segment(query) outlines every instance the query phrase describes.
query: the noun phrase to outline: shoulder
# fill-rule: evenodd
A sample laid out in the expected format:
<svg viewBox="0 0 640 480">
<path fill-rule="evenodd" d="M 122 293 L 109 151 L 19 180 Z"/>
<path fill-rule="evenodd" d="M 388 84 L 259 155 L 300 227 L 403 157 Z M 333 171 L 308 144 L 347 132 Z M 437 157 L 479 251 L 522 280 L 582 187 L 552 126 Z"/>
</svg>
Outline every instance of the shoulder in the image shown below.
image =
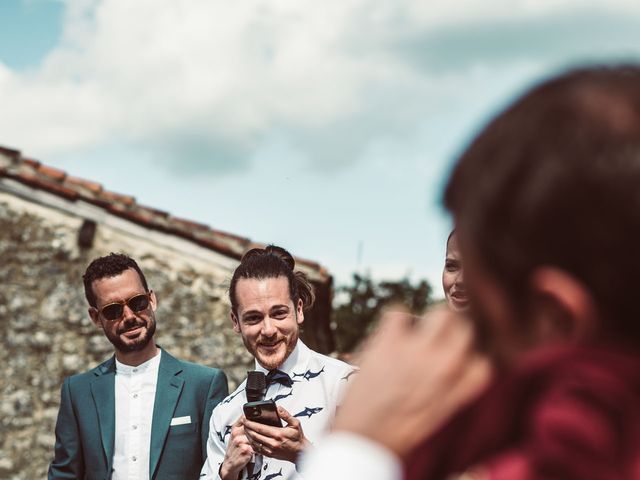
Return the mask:
<svg viewBox="0 0 640 480">
<path fill-rule="evenodd" d="M 106 374 L 113 371 L 114 367 L 114 357 L 111 357 L 100 364 L 86 371 L 65 377 L 61 387 L 62 394 L 62 398 L 75 397 L 84 398 L 85 395 L 88 395 L 92 385 L 95 381 Z"/>
<path fill-rule="evenodd" d="M 337 374 L 346 373 L 357 370 L 357 367 L 351 365 L 341 360 L 310 350 L 311 353 L 309 361 L 310 365 L 323 366 L 328 373 L 333 373 Z"/>
<path fill-rule="evenodd" d="M 94 379 L 108 372 L 113 369 L 114 362 L 114 358 L 113 356 L 98 365 L 86 371 L 69 376 L 65 378 L 64 383 L 71 385 L 77 385 L 90 382 Z"/>
<path fill-rule="evenodd" d="M 181 360 L 175 357 L 174 357 L 164 350 L 162 350 L 161 366 L 171 368 L 172 365 L 181 369 L 187 375 L 191 377 L 203 379 L 210 379 L 216 377 L 226 377 L 223 371 L 219 369 L 192 362 Z"/>
<path fill-rule="evenodd" d="M 245 392 L 246 379 L 231 393 L 218 403 L 214 409 L 213 414 L 219 419 L 228 420 L 232 423 L 236 420 L 242 410 L 242 406 L 247 402 Z"/>
<path fill-rule="evenodd" d="M 201 377 L 208 377 L 225 376 L 224 372 L 220 369 L 199 364 L 191 362 L 184 361 L 180 361 L 183 367 L 184 371 L 188 372 L 189 374 L 194 375 Z"/>
</svg>

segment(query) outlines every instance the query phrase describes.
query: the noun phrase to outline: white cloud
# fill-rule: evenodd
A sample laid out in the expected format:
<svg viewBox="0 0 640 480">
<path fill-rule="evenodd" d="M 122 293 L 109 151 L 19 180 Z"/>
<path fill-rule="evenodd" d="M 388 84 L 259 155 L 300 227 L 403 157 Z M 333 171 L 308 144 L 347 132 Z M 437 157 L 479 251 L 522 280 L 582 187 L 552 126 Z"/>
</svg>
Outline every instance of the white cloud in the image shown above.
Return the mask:
<svg viewBox="0 0 640 480">
<path fill-rule="evenodd" d="M 473 50 L 474 36 L 469 25 L 506 25 L 511 20 L 545 16 L 574 7 L 578 1 L 543 2 L 496 0 L 492 2 L 341 0 L 318 2 L 292 0 L 214 1 L 137 0 L 133 2 L 116 0 L 67 0 L 63 39 L 38 69 L 23 73 L 0 68 L 0 128 L 5 142 L 43 157 L 94 149 L 117 141 L 151 153 L 151 157 L 175 165 L 189 159 L 194 170 L 241 168 L 276 137 L 316 164 L 331 168 L 359 159 L 373 140 L 402 143 L 440 115 L 477 93 L 468 88 L 468 76 L 502 52 L 487 31 L 478 39 L 483 51 Z M 639 11 L 633 2 L 618 0 L 606 4 L 628 13 Z M 506 60 L 517 63 L 519 51 L 511 51 Z M 539 61 L 541 56 L 525 57 L 522 63 Z M 552 33 L 557 36 L 564 32 L 561 24 Z M 499 76 L 500 72 L 490 71 L 484 77 Z M 598 7 L 603 2 L 580 2 Z M 519 29 L 510 28 L 507 33 L 514 36 Z M 531 27 L 534 35 L 545 29 Z"/>
</svg>

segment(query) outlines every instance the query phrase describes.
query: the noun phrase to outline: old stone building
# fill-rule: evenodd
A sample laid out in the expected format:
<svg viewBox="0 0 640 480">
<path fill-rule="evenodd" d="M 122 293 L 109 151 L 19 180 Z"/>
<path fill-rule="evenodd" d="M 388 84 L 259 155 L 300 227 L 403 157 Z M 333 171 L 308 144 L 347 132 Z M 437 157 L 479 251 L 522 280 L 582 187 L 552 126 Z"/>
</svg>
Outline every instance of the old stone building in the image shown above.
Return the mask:
<svg viewBox="0 0 640 480">
<path fill-rule="evenodd" d="M 104 190 L 99 184 L 80 179 L 21 156 L 20 152 L 0 147 L 0 361 L 3 367 L 0 386 L 0 479 L 43 479 L 53 451 L 55 421 L 59 404 L 60 386 L 65 376 L 83 371 L 101 362 L 111 354 L 112 346 L 88 318 L 82 286 L 82 273 L 91 259 L 112 251 L 128 253 L 138 260 L 159 300 L 157 342 L 177 357 L 224 369 L 233 387 L 243 379 L 252 363 L 239 338 L 231 329 L 228 313 L 227 289 L 230 276 L 243 252 L 256 245 L 247 239 L 212 229 L 139 204 L 131 197 Z M 331 276 L 316 263 L 298 259 L 298 267 L 309 275 L 316 287 L 319 305 L 306 318 L 303 338 L 310 347 L 327 353 L 333 346 L 329 328 Z"/>
</svg>

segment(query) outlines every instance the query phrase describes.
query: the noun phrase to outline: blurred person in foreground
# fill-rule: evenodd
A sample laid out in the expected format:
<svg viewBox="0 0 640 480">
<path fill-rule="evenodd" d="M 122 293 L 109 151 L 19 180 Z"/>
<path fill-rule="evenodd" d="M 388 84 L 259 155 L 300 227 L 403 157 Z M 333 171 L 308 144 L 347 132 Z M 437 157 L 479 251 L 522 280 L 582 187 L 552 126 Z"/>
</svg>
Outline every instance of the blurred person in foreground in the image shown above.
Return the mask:
<svg viewBox="0 0 640 480">
<path fill-rule="evenodd" d="M 614 67 L 595 67 L 571 71 L 534 88 L 496 118 L 476 138 L 459 160 L 446 187 L 445 204 L 454 217 L 460 249 L 465 261 L 465 284 L 471 305 L 470 321 L 453 312 L 436 311 L 414 326 L 411 317 L 398 310 L 385 314 L 380 331 L 371 341 L 356 378 L 336 419 L 334 434 L 306 458 L 305 480 L 329 478 L 408 479 L 640 479 L 640 304 L 636 296 L 640 274 L 640 67 Z"/>
<path fill-rule="evenodd" d="M 185 480 L 197 478 L 205 458 L 209 418 L 214 407 L 228 392 L 226 377 L 221 370 L 178 360 L 155 344 L 157 298 L 137 263 L 127 255 L 113 253 L 93 260 L 83 276 L 85 293 L 89 306 L 88 313 L 96 327 L 101 329 L 114 348 L 114 356 L 89 371 L 66 378 L 61 388 L 61 402 L 55 430 L 55 457 L 49 466 L 48 479 L 113 479 L 139 480 L 180 478 Z"/>
</svg>

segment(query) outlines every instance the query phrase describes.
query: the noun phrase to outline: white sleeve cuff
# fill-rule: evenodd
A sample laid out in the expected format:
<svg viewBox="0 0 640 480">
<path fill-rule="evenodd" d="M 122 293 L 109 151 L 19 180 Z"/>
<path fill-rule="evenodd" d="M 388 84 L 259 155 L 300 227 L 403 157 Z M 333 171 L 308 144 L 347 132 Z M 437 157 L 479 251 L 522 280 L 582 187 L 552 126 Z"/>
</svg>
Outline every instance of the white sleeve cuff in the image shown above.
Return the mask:
<svg viewBox="0 0 640 480">
<path fill-rule="evenodd" d="M 335 480 L 349 480 L 357 478 L 372 480 L 396 480 L 402 478 L 402 468 L 400 462 L 394 454 L 382 446 L 363 437 L 354 434 L 343 432 L 338 432 L 327 436 L 303 456 L 301 464 L 301 473 L 304 480 L 324 480 L 328 478 Z"/>
</svg>

